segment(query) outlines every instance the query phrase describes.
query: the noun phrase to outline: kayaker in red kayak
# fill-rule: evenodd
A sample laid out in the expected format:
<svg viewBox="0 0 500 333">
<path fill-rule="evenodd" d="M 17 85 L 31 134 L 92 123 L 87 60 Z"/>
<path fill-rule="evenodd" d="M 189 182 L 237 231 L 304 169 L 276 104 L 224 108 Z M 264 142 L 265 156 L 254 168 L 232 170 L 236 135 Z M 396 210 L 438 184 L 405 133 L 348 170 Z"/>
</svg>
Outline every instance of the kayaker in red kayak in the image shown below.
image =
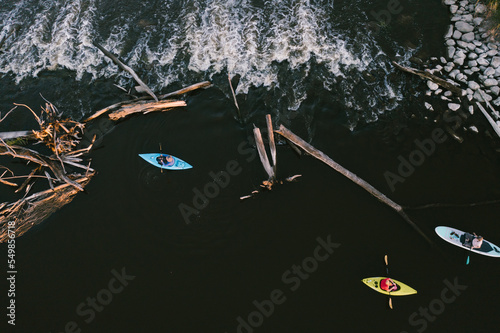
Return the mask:
<svg viewBox="0 0 500 333">
<path fill-rule="evenodd" d="M 380 281 L 380 287 L 382 290 L 390 292 L 393 291 L 397 290 L 398 288 L 396 284 L 393 280 L 389 278 L 386 278 Z"/>
</svg>

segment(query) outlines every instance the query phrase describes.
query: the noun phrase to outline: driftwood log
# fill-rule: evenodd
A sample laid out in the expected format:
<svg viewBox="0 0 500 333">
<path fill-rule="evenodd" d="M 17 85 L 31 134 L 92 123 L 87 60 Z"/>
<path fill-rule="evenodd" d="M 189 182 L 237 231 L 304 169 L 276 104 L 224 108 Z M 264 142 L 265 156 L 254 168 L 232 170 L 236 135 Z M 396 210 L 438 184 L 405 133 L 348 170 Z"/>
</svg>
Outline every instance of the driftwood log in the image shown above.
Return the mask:
<svg viewBox="0 0 500 333">
<path fill-rule="evenodd" d="M 109 118 L 115 121 L 136 113 L 147 113 L 157 111 L 167 111 L 177 107 L 182 107 L 187 105 L 185 101 L 175 100 L 163 100 L 155 102 L 149 101 L 142 101 L 131 104 L 122 105 L 120 109 L 110 114 Z"/>
<path fill-rule="evenodd" d="M 144 97 L 138 98 L 133 100 L 125 101 L 117 103 L 102 109 L 96 112 L 91 116 L 83 120 L 83 122 L 88 122 L 97 118 L 111 111 L 116 110 L 125 105 L 128 105 L 142 101 L 150 99 L 149 95 Z M 204 89 L 210 87 L 212 84 L 208 81 L 204 81 L 189 86 L 173 92 L 162 95 L 158 97 L 161 100 L 172 97 L 177 96 L 199 89 Z"/>
<path fill-rule="evenodd" d="M 404 211 L 402 206 L 394 202 L 367 182 L 337 163 L 325 154 L 306 142 L 282 125 L 281 125 L 279 129 L 275 131 L 278 134 L 289 140 L 312 156 L 318 159 L 363 188 L 380 201 L 392 208 L 424 238 L 428 242 L 432 245 L 432 242 L 428 236 L 408 217 Z"/>
<path fill-rule="evenodd" d="M 463 90 L 457 86 L 435 75 L 428 72 L 408 67 L 403 66 L 393 61 L 394 66 L 400 70 L 409 73 L 420 76 L 425 79 L 430 80 L 444 88 L 459 96 L 463 96 Z"/>
</svg>

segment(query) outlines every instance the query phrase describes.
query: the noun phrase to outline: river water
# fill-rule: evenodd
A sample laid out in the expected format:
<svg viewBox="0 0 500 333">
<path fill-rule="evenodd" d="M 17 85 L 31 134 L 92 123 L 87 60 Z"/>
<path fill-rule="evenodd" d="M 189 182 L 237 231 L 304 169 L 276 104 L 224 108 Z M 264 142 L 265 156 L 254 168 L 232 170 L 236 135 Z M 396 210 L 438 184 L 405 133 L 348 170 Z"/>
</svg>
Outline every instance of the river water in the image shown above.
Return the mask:
<svg viewBox="0 0 500 333">
<path fill-rule="evenodd" d="M 272 115 L 274 126 L 284 125 L 403 206 L 414 207 L 429 203 L 464 204 L 500 199 L 499 141 L 480 114 L 443 120 L 441 113 L 423 108 L 425 82 L 393 70 L 392 60 L 408 65 L 411 57 L 425 59 L 444 55 L 443 36 L 449 20 L 447 8 L 436 1 L 208 1 L 124 1 L 94 0 L 54 1 L 0 0 L 0 111 L 4 114 L 16 103 L 23 103 L 38 111 L 46 98 L 65 114 L 79 120 L 108 105 L 131 98 L 115 84 L 133 93 L 134 81 L 91 44 L 95 41 L 123 59 L 158 94 L 209 79 L 213 87 L 185 95 L 187 108 L 133 117 L 117 124 L 102 118 L 89 125 L 88 137 L 96 134 L 99 140 L 90 155 L 98 174 L 74 201 L 16 240 L 16 326 L 9 325 L 3 315 L 2 332 L 480 332 L 497 331 L 500 323 L 497 315 L 499 260 L 474 254 L 466 266 L 467 253 L 439 239 L 433 228 L 444 225 L 481 234 L 500 245 L 499 204 L 406 210 L 411 218 L 433 242 L 432 246 L 397 214 L 350 181 L 310 156 L 297 156 L 280 138 L 277 165 L 279 179 L 301 174 L 296 182 L 282 184 L 242 202 L 239 197 L 252 193 L 266 177 L 250 137 L 254 124 L 264 130 L 266 113 Z M 367 288 L 360 279 L 387 275 L 383 256 L 389 257 L 389 275 L 419 290 L 416 296 L 392 297 L 393 311 L 388 308 L 388 297 Z M 161 149 L 190 163 L 194 169 L 163 173 L 139 158 L 138 153 L 156 152 Z M 29 112 L 18 110 L 0 125 L 1 130 L 29 130 L 36 125 Z M 233 76 L 242 119 L 238 119 L 226 75 Z M 464 142 L 458 143 L 444 128 L 455 125 Z M 412 159 L 419 165 L 407 170 L 401 165 Z M 2 262 L 7 262 L 7 245 L 1 244 Z M 1 198 L 11 198 L 11 189 L 2 188 Z M 3 278 L 2 300 L 9 289 Z M 388 182 L 388 173 L 402 177 Z M 219 185 L 213 183 L 212 174 L 218 174 Z M 5 165 L 22 166 L 2 158 Z"/>
</svg>

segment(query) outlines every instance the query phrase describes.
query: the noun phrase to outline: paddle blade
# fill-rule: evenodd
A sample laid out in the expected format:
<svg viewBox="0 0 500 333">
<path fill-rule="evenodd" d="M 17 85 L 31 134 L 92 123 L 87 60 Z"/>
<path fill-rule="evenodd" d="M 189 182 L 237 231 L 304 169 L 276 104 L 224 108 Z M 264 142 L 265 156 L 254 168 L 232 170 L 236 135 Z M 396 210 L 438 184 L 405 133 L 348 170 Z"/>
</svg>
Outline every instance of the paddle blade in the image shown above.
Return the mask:
<svg viewBox="0 0 500 333">
<path fill-rule="evenodd" d="M 385 261 L 386 266 L 388 266 L 388 255 L 385 255 L 384 259 Z"/>
<path fill-rule="evenodd" d="M 470 256 L 469 255 L 467 256 L 466 265 L 468 265 L 470 261 Z"/>
<path fill-rule="evenodd" d="M 393 309 L 392 300 L 392 298 L 389 298 L 389 305 L 390 309 Z"/>
</svg>

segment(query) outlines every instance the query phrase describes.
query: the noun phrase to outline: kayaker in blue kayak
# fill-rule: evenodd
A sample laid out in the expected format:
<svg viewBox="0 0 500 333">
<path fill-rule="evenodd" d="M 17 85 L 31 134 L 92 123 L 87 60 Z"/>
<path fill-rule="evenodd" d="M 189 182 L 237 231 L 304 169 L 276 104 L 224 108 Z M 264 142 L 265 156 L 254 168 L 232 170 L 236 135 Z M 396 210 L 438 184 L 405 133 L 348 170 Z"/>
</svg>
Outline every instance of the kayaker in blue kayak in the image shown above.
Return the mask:
<svg viewBox="0 0 500 333">
<path fill-rule="evenodd" d="M 163 155 L 158 156 L 156 160 L 162 166 L 171 166 L 174 164 L 174 160 L 172 156 L 168 155 Z"/>
<path fill-rule="evenodd" d="M 386 278 L 380 281 L 380 288 L 385 291 L 391 292 L 392 291 L 396 291 L 398 288 L 396 284 L 393 280 L 389 278 Z"/>
</svg>

